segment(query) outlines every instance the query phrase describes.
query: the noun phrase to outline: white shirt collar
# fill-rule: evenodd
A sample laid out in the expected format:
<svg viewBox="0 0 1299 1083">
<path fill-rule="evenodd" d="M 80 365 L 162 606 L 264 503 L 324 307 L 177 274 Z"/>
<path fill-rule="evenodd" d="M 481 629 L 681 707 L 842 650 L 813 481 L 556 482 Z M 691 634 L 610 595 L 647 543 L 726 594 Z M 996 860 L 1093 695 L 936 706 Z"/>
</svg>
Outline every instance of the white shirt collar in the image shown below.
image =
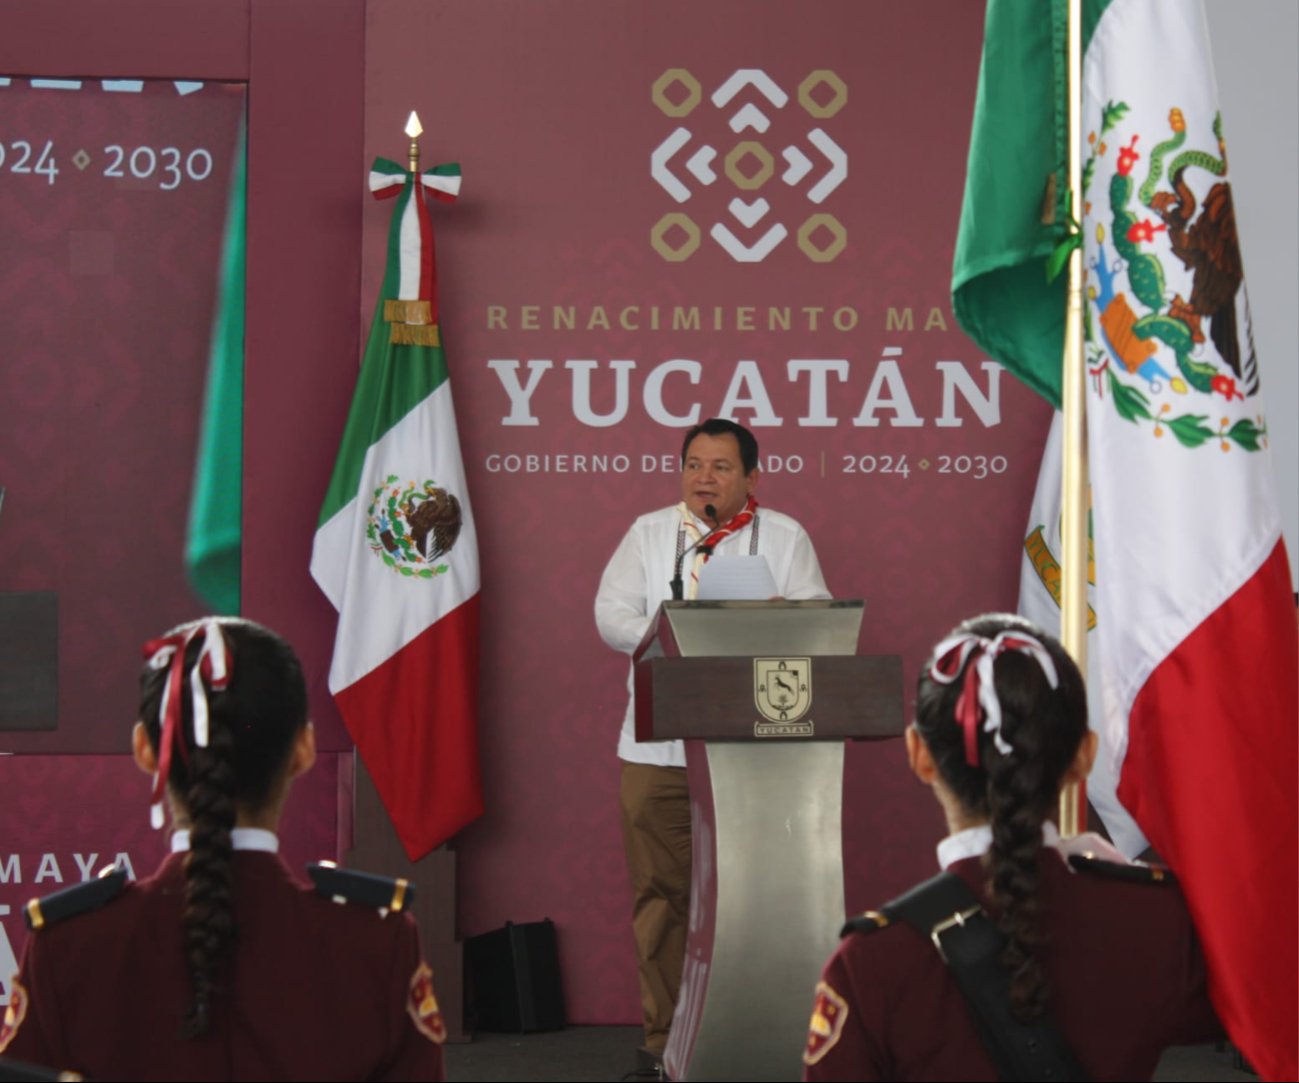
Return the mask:
<svg viewBox="0 0 1299 1083">
<path fill-rule="evenodd" d="M 231 834 L 233 850 L 254 851 L 277 853 L 279 844 L 277 836 L 271 831 L 258 828 L 233 828 Z M 171 853 L 187 852 L 190 848 L 190 831 L 181 829 L 174 832 L 171 837 Z"/>
<path fill-rule="evenodd" d="M 937 856 L 941 868 L 945 870 L 958 861 L 971 857 L 980 856 L 989 850 L 992 842 L 992 834 L 990 826 L 985 824 L 965 829 L 943 839 L 937 846 Z M 1055 824 L 1046 820 L 1042 826 L 1042 841 L 1044 846 L 1056 846 L 1060 840 Z"/>
</svg>

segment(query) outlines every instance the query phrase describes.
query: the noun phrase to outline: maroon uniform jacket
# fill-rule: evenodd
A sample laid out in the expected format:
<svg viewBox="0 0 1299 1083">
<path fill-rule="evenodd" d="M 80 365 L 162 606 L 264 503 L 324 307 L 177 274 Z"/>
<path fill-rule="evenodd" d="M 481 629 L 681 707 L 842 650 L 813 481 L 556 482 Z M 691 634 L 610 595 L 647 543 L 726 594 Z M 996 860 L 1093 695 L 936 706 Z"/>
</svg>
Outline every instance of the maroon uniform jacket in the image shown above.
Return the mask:
<svg viewBox="0 0 1299 1083">
<path fill-rule="evenodd" d="M 172 854 L 152 878 L 130 886 L 102 907 L 31 933 L 0 1044 L 9 1039 L 4 1055 L 21 1061 L 80 1072 L 94 1079 L 173 1080 L 290 1079 L 443 1079 L 442 1024 L 412 918 L 404 913 L 383 915 L 371 907 L 331 902 L 296 881 L 277 855 L 242 850 L 234 854 L 234 910 L 238 937 L 232 961 L 218 973 L 209 1033 L 187 1042 L 178 1035 L 192 997 L 182 952 L 183 854 Z"/>
<path fill-rule="evenodd" d="M 1170 884 L 1118 880 L 1092 871 L 1071 872 L 1055 849 L 1043 848 L 1039 865 L 1049 943 L 1041 951 L 1051 990 L 1050 1013 L 1091 1080 L 1149 1080 L 1166 1046 L 1212 1040 L 1222 1035 L 1208 999 L 1203 958 L 1180 891 Z M 981 1043 L 962 994 L 929 938 L 898 920 L 874 931 L 848 934 L 825 967 L 818 989 L 804 1060 L 805 1080 L 997 1080 L 996 1071 Z M 975 856 L 950 866 L 987 905 L 982 862 Z"/>
</svg>

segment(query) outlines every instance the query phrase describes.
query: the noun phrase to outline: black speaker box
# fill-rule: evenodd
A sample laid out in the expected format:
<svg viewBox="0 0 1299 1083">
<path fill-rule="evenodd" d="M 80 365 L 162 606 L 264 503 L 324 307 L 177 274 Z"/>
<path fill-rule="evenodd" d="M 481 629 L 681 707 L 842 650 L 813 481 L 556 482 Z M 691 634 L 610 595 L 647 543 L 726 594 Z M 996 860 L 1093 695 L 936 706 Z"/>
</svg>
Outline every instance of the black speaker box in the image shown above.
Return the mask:
<svg viewBox="0 0 1299 1083">
<path fill-rule="evenodd" d="M 549 918 L 539 922 L 517 924 L 510 921 L 502 928 L 470 938 L 465 943 L 466 970 L 469 980 L 469 1000 L 477 1029 L 510 1033 L 528 1033 L 563 1029 L 565 1022 L 555 926 Z"/>
</svg>

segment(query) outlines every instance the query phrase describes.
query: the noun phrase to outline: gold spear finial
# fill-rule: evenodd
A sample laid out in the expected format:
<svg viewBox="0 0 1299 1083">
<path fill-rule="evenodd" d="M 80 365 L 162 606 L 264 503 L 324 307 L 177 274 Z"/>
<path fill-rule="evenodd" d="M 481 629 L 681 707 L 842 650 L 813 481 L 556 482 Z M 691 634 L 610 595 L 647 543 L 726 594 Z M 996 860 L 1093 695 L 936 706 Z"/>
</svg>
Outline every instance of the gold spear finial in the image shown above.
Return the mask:
<svg viewBox="0 0 1299 1083">
<path fill-rule="evenodd" d="M 412 109 L 404 130 L 411 141 L 408 153 L 408 163 L 410 172 L 419 173 L 419 149 L 417 140 L 424 130 L 416 112 Z"/>
</svg>

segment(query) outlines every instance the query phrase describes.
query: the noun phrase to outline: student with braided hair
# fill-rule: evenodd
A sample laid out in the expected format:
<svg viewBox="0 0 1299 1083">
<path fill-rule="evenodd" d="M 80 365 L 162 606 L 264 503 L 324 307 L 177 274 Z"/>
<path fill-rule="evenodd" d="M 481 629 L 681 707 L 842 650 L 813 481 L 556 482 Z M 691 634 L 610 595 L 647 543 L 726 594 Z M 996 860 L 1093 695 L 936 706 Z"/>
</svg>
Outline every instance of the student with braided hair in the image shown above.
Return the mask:
<svg viewBox="0 0 1299 1083">
<path fill-rule="evenodd" d="M 1102 839 L 1092 834 L 1062 842 L 1050 820 L 1063 786 L 1086 777 L 1096 753 L 1096 736 L 1088 730 L 1084 684 L 1075 664 L 1055 640 L 1016 616 L 989 615 L 966 622 L 940 643 L 919 678 L 915 721 L 905 735 L 911 769 L 935 794 L 951 832 L 937 847 L 944 873 L 882 908 L 850 921 L 819 982 L 804 1057 L 806 1080 L 1149 1079 L 1165 1046 L 1216 1039 L 1221 1032 L 1208 1000 L 1203 958 L 1181 895 L 1167 871 L 1128 863 Z"/>
<path fill-rule="evenodd" d="M 165 800 L 174 826 L 170 855 L 151 878 L 128 886 L 122 872 L 29 904 L 30 937 L 0 1038 L 0 1052 L 19 1061 L 77 1071 L 93 1079 L 443 1079 L 441 1043 L 445 1034 L 413 919 L 403 910 L 404 884 L 332 870 L 323 894 L 296 881 L 277 853 L 276 829 L 291 781 L 314 764 L 315 748 L 301 667 L 290 646 L 272 632 L 247 620 L 212 618 L 181 627 L 145 645 L 139 720 L 132 731 L 135 760 L 154 777 L 154 826 L 162 826 Z"/>
</svg>

